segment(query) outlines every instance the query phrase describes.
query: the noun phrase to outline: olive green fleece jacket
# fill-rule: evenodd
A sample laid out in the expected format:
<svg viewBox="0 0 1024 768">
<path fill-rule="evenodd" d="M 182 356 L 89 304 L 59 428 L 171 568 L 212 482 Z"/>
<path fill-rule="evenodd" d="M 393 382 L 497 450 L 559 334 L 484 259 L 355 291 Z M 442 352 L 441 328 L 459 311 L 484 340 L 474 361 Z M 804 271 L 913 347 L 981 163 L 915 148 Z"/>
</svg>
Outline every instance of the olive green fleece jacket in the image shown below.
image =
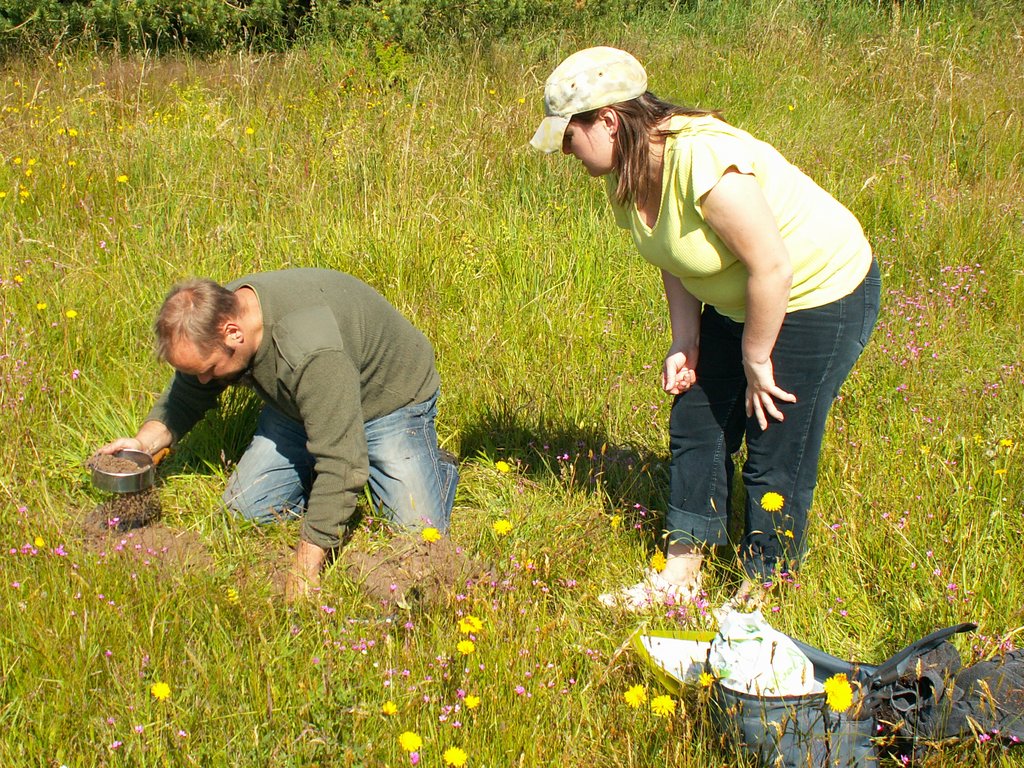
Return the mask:
<svg viewBox="0 0 1024 768">
<path fill-rule="evenodd" d="M 367 480 L 369 468 L 364 423 L 428 399 L 440 387 L 433 350 L 427 338 L 370 286 L 347 274 L 324 269 L 295 269 L 249 275 L 225 286 L 233 291 L 247 286 L 257 294 L 262 314 L 263 334 L 260 346 L 241 382 L 252 387 L 263 400 L 303 425 L 308 437 L 307 447 L 315 460 L 314 478 L 300 537 L 325 549 L 336 547 L 355 508 L 357 497 Z M 164 423 L 177 441 L 213 406 L 227 385 L 221 382 L 200 383 L 196 377 L 177 372 L 146 418 Z"/>
</svg>

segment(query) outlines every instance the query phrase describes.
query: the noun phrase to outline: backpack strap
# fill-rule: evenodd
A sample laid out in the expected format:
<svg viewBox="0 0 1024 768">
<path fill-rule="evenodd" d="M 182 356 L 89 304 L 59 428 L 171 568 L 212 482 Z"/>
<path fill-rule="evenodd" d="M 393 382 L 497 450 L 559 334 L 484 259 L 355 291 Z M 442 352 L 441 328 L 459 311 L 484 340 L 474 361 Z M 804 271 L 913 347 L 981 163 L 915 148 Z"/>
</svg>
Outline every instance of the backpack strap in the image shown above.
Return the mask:
<svg viewBox="0 0 1024 768">
<path fill-rule="evenodd" d="M 955 634 L 977 630 L 978 624 L 968 622 L 940 629 L 910 644 L 892 656 L 874 669 L 865 681 L 872 687 L 882 687 L 894 683 L 904 672 L 908 661 L 915 658 L 936 648 Z"/>
</svg>

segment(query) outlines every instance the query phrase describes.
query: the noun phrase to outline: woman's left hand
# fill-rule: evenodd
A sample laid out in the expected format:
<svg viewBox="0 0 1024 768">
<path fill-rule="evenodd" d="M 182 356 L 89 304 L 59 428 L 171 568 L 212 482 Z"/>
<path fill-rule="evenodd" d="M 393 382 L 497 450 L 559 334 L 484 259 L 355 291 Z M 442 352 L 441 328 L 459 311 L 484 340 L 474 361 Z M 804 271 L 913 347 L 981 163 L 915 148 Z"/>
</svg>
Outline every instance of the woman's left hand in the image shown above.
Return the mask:
<svg viewBox="0 0 1024 768">
<path fill-rule="evenodd" d="M 769 422 L 768 417 L 780 422 L 784 420 L 784 415 L 779 409 L 775 401 L 795 403 L 797 399 L 794 394 L 787 392 L 776 385 L 771 359 L 761 363 L 743 362 L 747 380 L 745 401 L 747 417 L 755 416 L 762 431 L 767 430 Z"/>
</svg>

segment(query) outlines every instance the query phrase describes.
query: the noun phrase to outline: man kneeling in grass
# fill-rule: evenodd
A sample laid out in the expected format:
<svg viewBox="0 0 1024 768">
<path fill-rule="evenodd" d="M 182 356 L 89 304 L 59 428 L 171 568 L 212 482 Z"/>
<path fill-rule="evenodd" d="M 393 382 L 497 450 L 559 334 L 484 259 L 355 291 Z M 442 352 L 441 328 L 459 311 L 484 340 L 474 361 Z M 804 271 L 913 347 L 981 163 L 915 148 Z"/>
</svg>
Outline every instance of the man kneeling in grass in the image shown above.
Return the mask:
<svg viewBox="0 0 1024 768">
<path fill-rule="evenodd" d="M 182 438 L 217 402 L 219 394 L 232 383 L 251 387 L 265 403 L 255 435 L 230 478 L 223 498 L 227 508 L 251 520 L 264 523 L 304 514 L 294 566 L 288 580 L 288 597 L 299 597 L 318 585 L 327 552 L 338 547 L 355 509 L 357 496 L 368 482 L 373 499 L 399 527 L 413 529 L 429 526 L 447 532 L 458 478 L 455 462 L 438 446 L 434 423 L 440 382 L 429 340 L 370 286 L 347 274 L 322 269 L 294 269 L 246 276 L 223 287 L 208 279 L 194 279 L 175 286 L 166 297 L 155 324 L 158 357 L 175 368 L 175 375 L 133 438 L 120 438 L 98 449 L 107 455 L 126 448 L 155 453 Z"/>
</svg>

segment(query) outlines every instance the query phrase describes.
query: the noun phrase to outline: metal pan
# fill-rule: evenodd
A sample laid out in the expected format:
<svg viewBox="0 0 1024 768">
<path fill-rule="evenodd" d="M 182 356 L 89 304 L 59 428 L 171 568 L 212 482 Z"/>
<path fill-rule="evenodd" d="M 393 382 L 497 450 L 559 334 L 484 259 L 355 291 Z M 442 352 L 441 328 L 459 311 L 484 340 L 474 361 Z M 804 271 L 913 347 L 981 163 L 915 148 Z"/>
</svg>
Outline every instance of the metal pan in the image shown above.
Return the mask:
<svg viewBox="0 0 1024 768">
<path fill-rule="evenodd" d="M 133 470 L 124 472 L 108 472 L 93 466 L 91 470 L 93 483 L 98 489 L 119 494 L 138 492 L 152 487 L 155 481 L 155 466 L 167 452 L 166 448 L 152 456 L 146 452 L 129 449 L 124 449 L 112 455 L 118 458 L 126 459 L 134 463 L 137 468 Z"/>
</svg>

